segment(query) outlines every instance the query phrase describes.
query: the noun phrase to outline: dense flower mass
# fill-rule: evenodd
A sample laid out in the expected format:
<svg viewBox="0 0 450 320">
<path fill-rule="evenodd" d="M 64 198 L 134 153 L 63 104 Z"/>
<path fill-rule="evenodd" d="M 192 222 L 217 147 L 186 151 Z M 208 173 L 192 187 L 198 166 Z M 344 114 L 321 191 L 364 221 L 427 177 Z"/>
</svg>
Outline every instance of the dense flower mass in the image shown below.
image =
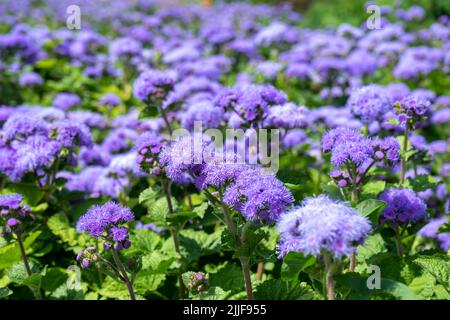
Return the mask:
<svg viewBox="0 0 450 320">
<path fill-rule="evenodd" d="M 407 226 L 410 224 L 415 224 L 426 217 L 426 204 L 411 190 L 403 188 L 404 189 L 389 189 L 379 196 L 380 200 L 384 201 L 388 204 L 381 213 L 381 223 L 386 223 L 395 229 L 398 226 Z"/>
<path fill-rule="evenodd" d="M 356 1 L 301 1 L 304 5 L 294 5 L 294 1 L 262 1 L 66 0 L 21 0 L 0 2 L 0 300 L 37 299 L 215 299 L 234 298 L 350 299 L 355 297 L 379 300 L 397 298 L 446 299 L 441 273 L 430 270 L 448 264 L 450 199 L 450 101 L 449 90 L 450 56 L 450 17 L 444 0 L 383 1 L 375 20 L 366 16 L 373 6 Z M 367 290 L 346 280 L 367 277 L 366 266 L 379 265 L 385 282 L 397 283 L 402 290 Z M 81 265 L 82 270 L 68 268 L 70 257 Z M 409 269 L 390 263 L 395 254 Z"/>
<path fill-rule="evenodd" d="M 107 202 L 106 204 L 99 206 L 95 206 L 89 209 L 86 214 L 79 218 L 77 225 L 77 232 L 87 232 L 93 237 L 98 238 L 102 238 L 106 240 L 104 247 L 107 249 L 111 248 L 111 242 L 114 246 L 114 249 L 119 250 L 128 248 L 131 244 L 128 238 L 128 229 L 120 225 L 134 220 L 134 216 L 130 209 L 114 202 Z"/>
<path fill-rule="evenodd" d="M 19 194 L 8 194 L 6 195 L 0 195 L 0 221 L 2 228 L 1 236 L 6 237 L 12 233 L 20 233 L 24 231 L 24 226 L 31 221 L 35 220 L 34 216 L 27 205 L 22 204 L 23 197 Z"/>
<path fill-rule="evenodd" d="M 259 169 L 250 169 L 241 173 L 232 185 L 228 187 L 224 195 L 224 199 L 225 203 L 233 207 L 240 212 L 246 219 L 257 222 L 274 223 L 279 217 L 293 201 L 293 197 L 289 191 L 275 176 L 263 172 Z"/>
<path fill-rule="evenodd" d="M 158 101 L 162 101 L 173 88 L 173 80 L 170 76 L 163 72 L 156 70 L 148 70 L 139 75 L 139 77 L 135 81 L 133 85 L 133 92 L 135 97 L 140 100 L 147 103 L 152 102 Z"/>
<path fill-rule="evenodd" d="M 278 246 L 278 250 L 281 257 L 285 255 L 289 252 L 300 252 L 306 255 L 310 254 L 316 256 L 327 252 L 338 258 L 345 256 L 350 256 L 356 249 L 356 245 L 362 244 L 369 233 L 371 229 L 369 221 L 365 218 L 361 216 L 353 209 L 347 205 L 333 200 L 325 196 L 321 196 L 314 198 L 309 198 L 304 201 L 301 206 L 294 208 L 282 215 L 277 225 L 279 231 L 281 236 Z"/>
</svg>

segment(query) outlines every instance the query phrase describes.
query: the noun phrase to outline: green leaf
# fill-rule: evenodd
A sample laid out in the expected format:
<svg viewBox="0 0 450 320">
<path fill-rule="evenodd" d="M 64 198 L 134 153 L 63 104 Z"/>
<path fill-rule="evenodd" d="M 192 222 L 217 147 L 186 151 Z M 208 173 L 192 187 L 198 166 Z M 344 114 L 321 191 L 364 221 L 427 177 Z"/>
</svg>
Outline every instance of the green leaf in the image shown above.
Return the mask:
<svg viewBox="0 0 450 320">
<path fill-rule="evenodd" d="M 148 230 L 133 230 L 130 235 L 130 239 L 132 246 L 128 249 L 124 251 L 127 256 L 133 256 L 146 254 L 153 251 L 158 247 L 161 246 L 161 238 L 157 234 L 153 232 L 149 232 Z"/>
<path fill-rule="evenodd" d="M 36 62 L 35 67 L 39 69 L 51 69 L 55 67 L 57 63 L 57 60 L 52 58 L 48 58 L 50 59 L 43 59 Z"/>
<path fill-rule="evenodd" d="M 267 233 L 259 226 L 253 224 L 253 223 L 248 222 L 247 228 L 243 229 L 242 238 L 243 242 L 235 252 L 234 256 L 236 257 L 245 256 L 250 257 L 255 250 L 257 246 L 261 241 L 267 237 Z"/>
<path fill-rule="evenodd" d="M 435 189 L 439 182 L 433 177 L 429 175 L 422 174 L 414 178 L 408 178 L 406 183 L 405 186 L 413 189 L 414 191 L 419 192 L 424 191 L 428 189 Z"/>
<path fill-rule="evenodd" d="M 41 283 L 43 275 L 35 273 L 23 280 L 22 284 L 27 286 L 32 289 L 38 289 L 41 287 Z"/>
<path fill-rule="evenodd" d="M 362 276 L 358 274 L 354 273 L 346 273 L 348 274 L 339 275 L 335 277 L 336 282 L 348 289 L 352 289 L 352 294 L 348 297 L 356 299 L 367 299 L 380 293 L 385 293 L 389 294 L 398 299 L 405 300 L 415 300 L 418 298 L 414 293 L 411 288 L 400 282 L 389 279 L 381 278 L 380 281 L 380 289 L 374 289 L 372 290 L 368 288 L 367 283 L 369 276 Z"/>
<path fill-rule="evenodd" d="M 199 296 L 192 298 L 196 300 L 198 299 L 201 300 L 223 300 L 225 299 L 228 292 L 224 291 L 222 288 L 218 287 L 210 287 L 207 292 L 203 292 L 199 294 L 197 295 Z"/>
<path fill-rule="evenodd" d="M 211 272 L 208 277 L 210 286 L 216 286 L 221 288 L 226 291 L 238 292 L 244 289 L 245 285 L 242 271 L 240 267 L 235 264 L 228 262 L 222 264 L 216 272 Z"/>
<path fill-rule="evenodd" d="M 40 190 L 37 186 L 33 184 L 28 184 L 22 183 L 20 184 L 15 184 L 8 187 L 8 191 L 5 193 L 18 193 L 24 196 L 24 202 L 28 204 L 31 207 L 37 206 L 39 202 L 43 197 L 44 196 L 44 192 Z"/>
<path fill-rule="evenodd" d="M 90 238 L 86 235 L 77 233 L 75 228 L 71 227 L 68 219 L 66 215 L 62 214 L 56 214 L 51 216 L 47 222 L 47 226 L 48 226 L 52 233 L 59 237 L 63 242 L 68 244 L 74 252 L 79 252 L 79 247 L 83 247 L 90 242 Z"/>
<path fill-rule="evenodd" d="M 385 208 L 386 204 L 384 201 L 373 199 L 367 199 L 357 204 L 355 208 L 358 213 L 364 217 L 370 218 L 369 219 L 373 222 L 371 223 L 375 223 L 377 222 L 382 211 Z"/>
<path fill-rule="evenodd" d="M 17 242 L 0 248 L 0 270 L 8 267 L 20 261 L 21 261 L 21 255 L 19 246 Z M 41 235 L 42 231 L 36 231 L 24 239 L 24 247 L 26 251 L 36 239 Z"/>
<path fill-rule="evenodd" d="M 151 208 L 154 204 L 156 201 L 158 197 L 158 192 L 153 187 L 149 187 L 140 193 L 139 198 L 139 203 L 143 205 L 143 206 L 147 208 Z"/>
<path fill-rule="evenodd" d="M 371 181 L 369 182 L 363 186 L 361 190 L 362 198 L 366 199 L 369 198 L 377 198 L 380 193 L 384 191 L 386 185 L 386 181 Z"/>
<path fill-rule="evenodd" d="M 49 268 L 46 273 L 42 279 L 42 282 L 41 286 L 44 291 L 48 291 L 51 292 L 55 291 L 55 290 L 66 282 L 68 278 L 68 275 L 65 269 L 61 268 Z"/>
<path fill-rule="evenodd" d="M 281 272 L 281 279 L 286 281 L 293 280 L 297 280 L 299 275 L 302 271 L 310 266 L 314 265 L 315 261 L 316 261 L 314 257 L 310 256 L 305 257 L 302 253 L 294 252 L 290 252 L 284 257 Z"/>
<path fill-rule="evenodd" d="M 297 284 L 292 286 L 287 282 L 280 279 L 272 279 L 263 282 L 256 287 L 254 295 L 256 300 L 310 300 L 314 298 L 315 294 L 311 287 L 307 284 L 303 282 Z"/>
<path fill-rule="evenodd" d="M 0 288 L 0 299 L 4 298 L 12 294 L 13 292 L 13 291 L 6 287 L 2 288 Z"/>
<path fill-rule="evenodd" d="M 304 185 L 299 184 L 285 183 L 285 187 L 291 190 L 302 190 L 304 189 Z"/>
<path fill-rule="evenodd" d="M 433 276 L 434 276 L 438 283 L 444 286 L 445 288 L 450 289 L 450 270 L 449 261 L 442 256 L 437 256 L 427 257 L 423 256 L 414 260 L 414 263 L 418 264 L 422 269 L 428 272 Z"/>
<path fill-rule="evenodd" d="M 408 286 L 412 289 L 415 294 L 422 299 L 431 299 L 434 294 L 435 286 L 435 278 L 431 275 L 427 273 L 426 273 L 421 276 L 415 278 L 410 282 Z"/>
<path fill-rule="evenodd" d="M 170 266 L 175 259 L 175 256 L 171 253 L 158 251 L 154 251 L 142 257 L 142 270 L 144 270 L 146 274 L 154 273 L 155 274 L 165 274 L 168 270 Z"/>
<path fill-rule="evenodd" d="M 193 210 L 194 213 L 196 213 L 198 217 L 202 219 L 204 216 L 208 207 L 208 203 L 206 202 L 204 202 L 198 206 L 196 206 Z"/>
</svg>

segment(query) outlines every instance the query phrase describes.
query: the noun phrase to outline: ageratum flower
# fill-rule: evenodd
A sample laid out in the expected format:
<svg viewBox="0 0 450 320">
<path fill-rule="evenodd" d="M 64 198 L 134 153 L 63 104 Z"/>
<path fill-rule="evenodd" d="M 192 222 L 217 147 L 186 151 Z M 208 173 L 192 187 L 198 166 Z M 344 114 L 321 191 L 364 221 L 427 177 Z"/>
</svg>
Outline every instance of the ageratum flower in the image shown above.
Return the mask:
<svg viewBox="0 0 450 320">
<path fill-rule="evenodd" d="M 186 111 L 182 116 L 182 126 L 189 130 L 193 130 L 195 122 L 201 123 L 203 127 L 212 128 L 218 128 L 224 118 L 223 109 L 216 106 L 209 101 L 201 101 L 192 104 Z"/>
<path fill-rule="evenodd" d="M 97 205 L 90 208 L 85 215 L 84 215 L 78 220 L 77 227 L 77 232 L 88 232 L 90 236 L 97 238 L 103 238 L 105 241 L 105 249 L 110 249 L 112 244 L 116 250 L 120 250 L 130 247 L 131 243 L 128 238 L 128 229 L 122 226 L 122 224 L 132 221 L 134 218 L 132 211 L 128 208 L 111 201 L 99 206 Z"/>
<path fill-rule="evenodd" d="M 322 140 L 322 147 L 324 152 L 331 151 L 331 162 L 334 166 L 338 167 L 350 162 L 351 162 L 357 165 L 361 165 L 369 160 L 373 157 L 374 151 L 371 145 L 371 140 L 363 136 L 359 131 L 346 128 L 338 128 L 329 131 L 325 134 Z"/>
<path fill-rule="evenodd" d="M 169 75 L 164 72 L 157 70 L 149 70 L 140 74 L 133 84 L 133 93 L 136 98 L 145 103 L 151 103 L 160 102 L 164 100 L 167 96 L 169 92 L 173 89 L 174 83 L 173 79 Z"/>
<path fill-rule="evenodd" d="M 420 122 L 424 120 L 427 117 L 431 110 L 431 104 L 428 100 L 424 100 L 414 95 L 409 95 L 403 99 L 395 105 L 395 113 L 397 114 L 399 122 L 412 128 L 417 128 L 420 126 Z"/>
<path fill-rule="evenodd" d="M 40 75 L 34 72 L 28 72 L 23 74 L 22 74 L 19 79 L 19 82 L 20 86 L 25 87 L 31 87 L 43 84 L 44 81 Z"/>
<path fill-rule="evenodd" d="M 134 56 L 140 54 L 142 47 L 141 43 L 131 38 L 123 37 L 124 38 L 119 38 L 111 42 L 109 48 L 109 52 L 111 56 L 115 61 L 117 59 L 122 60 L 130 59 Z"/>
<path fill-rule="evenodd" d="M 152 132 L 146 132 L 140 136 L 136 142 L 135 149 L 139 155 L 136 158 L 136 163 L 141 167 L 143 171 L 153 173 L 151 174 L 160 175 L 161 169 L 159 163 L 159 155 L 162 148 L 162 138 L 158 135 Z"/>
<path fill-rule="evenodd" d="M 450 232 L 443 232 L 439 233 L 439 229 L 445 224 L 449 223 L 448 217 L 443 216 L 437 218 L 431 219 L 429 223 L 424 226 L 423 228 L 418 231 L 418 235 L 422 236 L 422 237 L 435 239 L 439 241 L 442 250 L 447 251 L 450 247 Z"/>
<path fill-rule="evenodd" d="M 12 232 L 17 233 L 23 232 L 24 224 L 28 223 L 36 218 L 31 214 L 30 209 L 27 205 L 22 204 L 23 196 L 19 194 L 8 194 L 6 195 L 0 195 L 0 222 L 2 226 L 2 231 L 0 235 L 4 237 L 10 236 Z"/>
<path fill-rule="evenodd" d="M 381 223 L 385 223 L 394 228 L 401 226 L 407 226 L 410 224 L 415 224 L 426 217 L 426 213 L 427 207 L 423 200 L 418 197 L 414 191 L 404 188 L 398 189 L 389 189 L 380 195 L 379 199 L 386 202 L 387 206 L 383 210 L 381 214 Z"/>
<path fill-rule="evenodd" d="M 263 120 L 271 106 L 281 105 L 287 102 L 287 96 L 282 92 L 270 85 L 249 85 L 239 88 L 225 89 L 216 96 L 215 101 L 216 105 L 222 108 L 226 111 L 232 111 L 234 112 L 243 119 L 251 124 L 257 123 Z"/>
<path fill-rule="evenodd" d="M 235 182 L 228 186 L 224 194 L 224 202 L 228 205 L 232 206 L 237 210 L 248 220 L 263 223 L 274 223 L 285 210 L 293 201 L 293 197 L 287 188 L 274 175 L 262 172 L 262 169 L 250 169 L 243 172 L 236 178 Z"/>
<path fill-rule="evenodd" d="M 355 90 L 352 92 L 347 102 L 347 106 L 352 110 L 353 114 L 359 117 L 363 120 L 369 122 L 381 119 L 391 108 L 393 103 L 392 98 L 387 90 L 377 85 L 370 85 Z"/>
<path fill-rule="evenodd" d="M 63 110 L 67 110 L 74 107 L 79 105 L 81 102 L 81 100 L 79 96 L 75 94 L 71 93 L 63 92 L 55 96 L 52 103 L 54 107 Z"/>
<path fill-rule="evenodd" d="M 178 184 L 184 184 L 193 182 L 196 177 L 199 177 L 205 165 L 213 156 L 212 150 L 210 150 L 206 147 L 211 144 L 211 139 L 203 135 L 191 134 L 193 135 L 180 137 L 179 139 L 164 147 L 159 156 L 159 160 L 163 167 L 167 177 Z"/>
<path fill-rule="evenodd" d="M 48 124 L 40 117 L 29 115 L 21 112 L 17 112 L 9 116 L 2 129 L 2 135 L 5 141 L 10 141 L 17 138 L 24 138 L 35 134 L 48 135 L 49 131 Z"/>
<path fill-rule="evenodd" d="M 275 106 L 271 107 L 268 111 L 267 117 L 264 124 L 266 126 L 272 126 L 278 128 L 302 128 L 306 127 L 308 123 L 307 118 L 309 110 L 303 106 L 298 106 L 292 103 L 287 103 L 283 105 Z"/>
<path fill-rule="evenodd" d="M 51 125 L 52 131 L 51 135 L 64 147 L 67 148 L 72 148 L 75 146 L 91 146 L 93 142 L 93 139 L 90 131 L 88 127 L 81 123 L 79 123 L 69 120 L 63 120 L 55 123 Z"/>
<path fill-rule="evenodd" d="M 326 252 L 332 254 L 335 258 L 339 259 L 344 256 L 349 256 L 354 253 L 358 244 L 362 244 L 371 230 L 370 224 L 367 218 L 363 217 L 356 212 L 356 210 L 345 204 L 331 199 L 324 195 L 317 196 L 319 197 L 305 199 L 301 205 L 282 215 L 277 225 L 280 235 L 280 241 L 277 247 L 280 258 L 284 256 L 289 252 L 300 252 L 306 255 L 318 256 Z"/>
<path fill-rule="evenodd" d="M 107 93 L 101 97 L 99 101 L 99 105 L 103 106 L 107 106 L 110 108 L 112 108 L 118 105 L 122 102 L 121 100 L 116 94 L 112 93 Z"/>
</svg>

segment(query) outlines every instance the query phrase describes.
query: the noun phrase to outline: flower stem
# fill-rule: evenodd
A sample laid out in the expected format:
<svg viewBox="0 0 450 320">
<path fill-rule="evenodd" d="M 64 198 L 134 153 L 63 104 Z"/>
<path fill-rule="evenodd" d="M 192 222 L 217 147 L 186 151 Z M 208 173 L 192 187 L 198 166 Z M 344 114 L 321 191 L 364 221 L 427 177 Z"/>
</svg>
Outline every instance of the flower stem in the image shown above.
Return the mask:
<svg viewBox="0 0 450 320">
<path fill-rule="evenodd" d="M 243 233 L 244 237 L 242 240 L 237 229 L 232 219 L 227 206 L 223 201 L 223 196 L 221 191 L 219 191 L 220 199 L 220 205 L 222 209 L 225 219 L 225 221 L 230 232 L 235 240 L 236 244 L 236 250 L 237 252 L 246 241 L 245 237 L 246 231 L 250 223 L 244 224 Z M 245 282 L 246 287 L 247 299 L 250 300 L 254 300 L 250 273 L 249 256 L 239 256 L 239 260 L 240 260 Z"/>
<path fill-rule="evenodd" d="M 162 184 L 164 195 L 165 195 L 169 210 L 170 214 L 174 212 L 171 197 L 168 180 L 164 178 L 162 180 Z M 171 234 L 173 241 L 176 254 L 180 257 L 179 260 L 181 266 L 182 264 L 180 247 L 179 245 L 178 232 L 175 230 L 171 230 Z M 179 294 L 179 299 L 183 299 L 185 295 L 185 286 L 182 278 L 182 274 L 183 272 L 181 268 L 178 272 Z"/>
<path fill-rule="evenodd" d="M 16 233 L 17 239 L 19 246 L 23 262 L 24 262 L 25 269 L 28 276 L 32 276 L 33 273 L 32 273 L 27 256 L 25 250 L 22 239 L 20 233 Z M 42 296 L 39 288 L 33 290 L 36 300 L 42 300 L 43 298 Z"/>
<path fill-rule="evenodd" d="M 248 300 L 254 300 L 254 296 L 253 296 L 251 279 L 250 275 L 249 258 L 245 256 L 240 256 L 239 259 L 241 263 L 242 269 L 244 275 L 247 297 Z"/>
<path fill-rule="evenodd" d="M 395 233 L 395 238 L 396 248 L 397 254 L 400 258 L 403 257 L 403 253 L 402 238 L 401 234 L 400 234 L 397 229 Z"/>
<path fill-rule="evenodd" d="M 359 200 L 358 189 L 356 185 L 356 183 L 353 188 L 351 196 L 352 198 L 352 202 L 353 204 L 357 204 Z M 349 271 L 352 272 L 356 271 L 355 270 L 356 264 L 356 251 L 351 255 L 350 260 Z"/>
<path fill-rule="evenodd" d="M 330 300 L 335 300 L 334 286 L 333 273 L 334 273 L 333 266 L 331 259 L 327 254 L 324 255 L 325 269 L 325 278 L 327 293 L 327 299 Z"/>
<path fill-rule="evenodd" d="M 136 300 L 135 295 L 132 284 L 122 263 L 120 259 L 116 250 L 114 249 L 113 248 L 112 253 L 113 257 L 118 268 L 128 289 L 130 296 L 131 300 Z"/>
<path fill-rule="evenodd" d="M 400 183 L 402 185 L 404 184 L 406 171 L 407 163 L 406 152 L 407 154 L 408 143 L 409 129 L 407 124 L 405 124 L 405 128 L 403 146 L 403 153 L 401 161 Z"/>
<path fill-rule="evenodd" d="M 161 115 L 168 130 L 170 135 L 172 135 L 173 130 L 172 129 L 170 122 L 168 119 L 167 115 L 165 111 L 162 107 L 161 104 L 158 103 L 158 110 Z"/>
</svg>

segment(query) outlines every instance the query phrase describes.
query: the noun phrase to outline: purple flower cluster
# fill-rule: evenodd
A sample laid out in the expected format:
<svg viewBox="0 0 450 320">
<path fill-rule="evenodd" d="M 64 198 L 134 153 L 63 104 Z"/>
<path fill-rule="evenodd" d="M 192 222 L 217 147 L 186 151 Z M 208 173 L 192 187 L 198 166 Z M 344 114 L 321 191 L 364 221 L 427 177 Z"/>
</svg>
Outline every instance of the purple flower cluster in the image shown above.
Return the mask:
<svg viewBox="0 0 450 320">
<path fill-rule="evenodd" d="M 399 226 L 405 227 L 411 224 L 415 224 L 422 220 L 426 217 L 427 206 L 412 190 L 404 188 L 399 189 L 389 189 L 380 195 L 379 199 L 386 202 L 387 204 L 381 214 L 381 223 L 387 224 L 393 228 L 397 228 Z"/>
<path fill-rule="evenodd" d="M 92 237 L 105 239 L 104 248 L 107 250 L 111 249 L 113 246 L 115 250 L 122 250 L 130 247 L 131 243 L 128 238 L 128 229 L 121 225 L 134 220 L 134 215 L 130 209 L 114 202 L 110 201 L 100 206 L 93 206 L 78 220 L 77 227 L 77 232 L 88 232 Z"/>
<path fill-rule="evenodd" d="M 423 121 L 428 115 L 431 110 L 431 104 L 428 100 L 424 100 L 419 97 L 415 95 L 409 95 L 403 99 L 395 105 L 395 111 L 398 117 L 398 120 L 403 124 L 412 128 L 416 128 L 419 127 L 421 121 Z"/>
<path fill-rule="evenodd" d="M 70 109 L 77 106 L 81 103 L 81 100 L 79 96 L 75 94 L 63 92 L 56 95 L 54 99 L 53 100 L 53 105 L 54 107 L 65 111 L 66 110 Z"/>
<path fill-rule="evenodd" d="M 27 205 L 22 204 L 23 197 L 19 194 L 9 194 L 5 195 L 0 195 L 0 221 L 2 225 L 2 229 L 1 236 L 6 237 L 14 233 L 20 233 L 24 231 L 24 226 L 31 221 L 36 220 L 34 216 Z"/>
<path fill-rule="evenodd" d="M 376 85 L 370 85 L 365 87 L 362 87 L 352 92 L 347 102 L 347 104 L 355 115 L 365 121 L 370 122 L 378 120 L 383 118 L 386 113 L 391 110 L 393 102 L 391 97 L 389 93 L 386 89 Z"/>
<path fill-rule="evenodd" d="M 150 172 L 151 174 L 158 175 L 162 172 L 159 163 L 159 155 L 162 148 L 162 141 L 161 137 L 156 134 L 152 132 L 146 132 L 136 141 L 135 148 L 138 153 L 136 160 L 137 164 L 146 172 Z"/>
<path fill-rule="evenodd" d="M 368 220 L 357 213 L 354 209 L 343 203 L 335 201 L 323 195 L 315 198 L 308 198 L 304 200 L 301 206 L 294 208 L 281 216 L 277 224 L 278 229 L 280 233 L 280 240 L 277 246 L 280 258 L 291 252 L 300 252 L 306 255 L 318 256 L 325 253 L 329 253 L 338 259 L 344 256 L 349 256 L 354 253 L 358 244 L 362 244 L 372 229 Z"/>
<path fill-rule="evenodd" d="M 169 92 L 173 89 L 174 83 L 173 79 L 170 76 L 163 72 L 158 70 L 149 70 L 140 74 L 133 84 L 133 93 L 136 98 L 143 102 L 148 103 L 155 103 L 163 101 L 167 96 Z"/>
<path fill-rule="evenodd" d="M 449 223 L 448 217 L 443 216 L 437 218 L 431 219 L 423 228 L 418 231 L 418 235 L 423 236 L 421 237 L 436 239 L 440 244 L 441 250 L 447 251 L 450 247 L 450 232 L 439 232 L 439 229 L 446 224 Z"/>
<path fill-rule="evenodd" d="M 248 169 L 240 174 L 230 186 L 226 190 L 224 194 L 224 202 L 228 205 L 232 206 L 237 210 L 248 220 L 256 222 L 272 223 L 276 221 L 280 216 L 293 201 L 293 197 L 287 188 L 272 174 L 265 173 L 260 169 Z"/>
</svg>

